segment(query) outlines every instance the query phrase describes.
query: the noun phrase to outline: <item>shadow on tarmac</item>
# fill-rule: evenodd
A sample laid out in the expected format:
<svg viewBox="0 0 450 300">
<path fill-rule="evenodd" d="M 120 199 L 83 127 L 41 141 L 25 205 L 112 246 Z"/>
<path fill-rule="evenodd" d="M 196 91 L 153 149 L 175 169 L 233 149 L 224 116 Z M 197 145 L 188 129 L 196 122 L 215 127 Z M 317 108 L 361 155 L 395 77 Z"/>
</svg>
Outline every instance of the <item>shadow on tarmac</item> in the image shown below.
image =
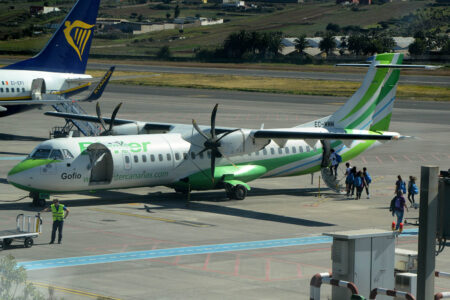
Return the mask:
<svg viewBox="0 0 450 300">
<path fill-rule="evenodd" d="M 96 195 L 100 198 L 92 199 L 77 199 L 65 200 L 63 196 L 58 196 L 61 202 L 69 207 L 79 207 L 121 204 L 142 203 L 143 207 L 135 208 L 139 210 L 147 210 L 143 204 L 151 204 L 150 212 L 154 213 L 158 211 L 175 208 L 192 210 L 253 219 L 283 223 L 311 227 L 320 227 L 335 226 L 335 224 L 315 221 L 301 218 L 297 218 L 269 213 L 258 212 L 241 208 L 223 206 L 213 203 L 228 202 L 235 202 L 239 200 L 229 200 L 223 191 L 217 192 L 212 192 L 192 193 L 188 204 L 186 196 L 174 193 L 164 193 L 158 192 L 145 195 L 137 195 L 120 191 L 104 191 Z M 311 196 L 311 194 L 317 192 L 313 189 L 272 189 L 268 190 L 255 188 L 247 197 L 247 201 L 251 201 L 252 196 L 261 195 L 282 195 Z M 0 201 L 0 210 L 20 210 L 32 212 L 42 211 L 43 207 L 35 207 L 31 206 L 31 202 L 12 202 L 7 203 Z M 51 201 L 47 201 L 48 206 Z"/>
</svg>

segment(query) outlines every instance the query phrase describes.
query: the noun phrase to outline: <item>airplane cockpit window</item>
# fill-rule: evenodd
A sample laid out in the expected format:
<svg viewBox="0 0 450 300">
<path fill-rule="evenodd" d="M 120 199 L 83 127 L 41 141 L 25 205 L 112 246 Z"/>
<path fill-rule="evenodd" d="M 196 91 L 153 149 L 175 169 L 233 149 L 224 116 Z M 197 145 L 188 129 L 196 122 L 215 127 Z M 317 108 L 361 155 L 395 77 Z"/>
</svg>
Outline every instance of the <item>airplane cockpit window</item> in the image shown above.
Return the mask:
<svg viewBox="0 0 450 300">
<path fill-rule="evenodd" d="M 52 149 L 38 149 L 33 153 L 32 153 L 30 157 L 33 159 L 47 159 L 49 157 L 51 150 Z"/>
<path fill-rule="evenodd" d="M 62 160 L 64 159 L 61 150 L 53 150 L 51 153 L 50 158 L 56 160 Z"/>
<path fill-rule="evenodd" d="M 74 157 L 70 151 L 66 149 L 61 150 L 63 151 L 64 158 L 67 159 L 73 159 Z"/>
</svg>

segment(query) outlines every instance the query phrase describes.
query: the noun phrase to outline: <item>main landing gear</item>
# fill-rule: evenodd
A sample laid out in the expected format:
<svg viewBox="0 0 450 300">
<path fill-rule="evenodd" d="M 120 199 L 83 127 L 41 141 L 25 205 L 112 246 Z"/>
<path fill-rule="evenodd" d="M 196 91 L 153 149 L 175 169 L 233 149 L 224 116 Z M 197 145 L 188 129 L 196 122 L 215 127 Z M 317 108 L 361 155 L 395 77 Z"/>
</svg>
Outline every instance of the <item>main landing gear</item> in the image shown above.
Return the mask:
<svg viewBox="0 0 450 300">
<path fill-rule="evenodd" d="M 228 198 L 231 199 L 240 200 L 244 200 L 247 195 L 247 190 L 245 186 L 239 184 L 235 186 L 233 186 L 230 184 L 226 184 L 225 187 L 226 193 Z"/>
<path fill-rule="evenodd" d="M 30 194 L 30 198 L 32 198 L 32 206 L 40 207 L 44 207 L 46 204 L 46 199 L 42 197 L 41 196 L 39 193 L 31 192 Z"/>
</svg>

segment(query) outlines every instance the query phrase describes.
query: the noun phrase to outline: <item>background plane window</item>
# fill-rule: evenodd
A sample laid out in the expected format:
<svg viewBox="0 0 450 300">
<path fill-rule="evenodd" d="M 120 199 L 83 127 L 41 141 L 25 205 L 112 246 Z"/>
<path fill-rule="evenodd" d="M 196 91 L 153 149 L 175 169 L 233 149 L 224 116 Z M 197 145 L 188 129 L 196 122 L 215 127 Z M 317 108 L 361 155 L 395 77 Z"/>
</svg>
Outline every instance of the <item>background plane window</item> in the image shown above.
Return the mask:
<svg viewBox="0 0 450 300">
<path fill-rule="evenodd" d="M 13 88 L 11 88 L 11 92 L 14 92 L 16 90 Z"/>
<path fill-rule="evenodd" d="M 150 156 L 150 159 L 153 163 L 155 161 L 155 157 L 152 153 Z"/>
<path fill-rule="evenodd" d="M 51 150 L 49 149 L 39 149 L 34 153 L 32 154 L 31 158 L 34 159 L 47 159 L 49 157 Z"/>
<path fill-rule="evenodd" d="M 144 163 L 148 160 L 147 159 L 146 155 L 142 155 L 142 160 Z"/>
<path fill-rule="evenodd" d="M 309 152 L 310 151 L 310 147 L 308 146 L 306 146 L 306 152 Z"/>
<path fill-rule="evenodd" d="M 180 160 L 180 154 L 179 153 L 175 153 L 175 158 L 176 160 Z"/>
<path fill-rule="evenodd" d="M 297 151 L 296 152 L 296 147 L 294 146 L 292 146 L 292 153 L 296 153 Z"/>
<path fill-rule="evenodd" d="M 134 162 L 137 163 L 138 163 L 138 156 L 136 155 L 134 155 Z"/>
<path fill-rule="evenodd" d="M 3 88 L 0 88 L 0 92 L 3 93 Z"/>
<path fill-rule="evenodd" d="M 195 159 L 195 153 L 193 152 L 191 152 L 191 158 L 194 159 Z"/>
<path fill-rule="evenodd" d="M 9 88 L 5 88 L 6 92 L 9 92 Z"/>
<path fill-rule="evenodd" d="M 51 153 L 50 158 L 56 160 L 63 160 L 63 155 L 61 151 L 59 150 L 53 150 Z"/>
<path fill-rule="evenodd" d="M 282 154 L 282 148 L 278 148 L 278 154 Z"/>
<path fill-rule="evenodd" d="M 302 153 L 303 151 L 303 147 L 301 145 L 299 148 L 299 152 Z"/>
<path fill-rule="evenodd" d="M 270 151 L 273 156 L 275 153 L 275 149 L 274 148 L 270 148 Z"/>
<path fill-rule="evenodd" d="M 171 159 L 171 154 L 167 153 L 166 157 L 167 155 L 167 160 L 170 161 Z"/>
<path fill-rule="evenodd" d="M 289 154 L 289 148 L 287 147 L 285 147 L 285 150 L 286 154 Z"/>
<path fill-rule="evenodd" d="M 159 161 L 163 161 L 163 155 L 162 154 L 158 154 Z"/>
<path fill-rule="evenodd" d="M 267 149 L 263 149 L 263 155 L 267 155 L 268 151 L 267 153 Z"/>
<path fill-rule="evenodd" d="M 69 150 L 65 149 L 61 150 L 63 151 L 64 158 L 66 159 L 70 159 L 74 158 L 72 154 Z"/>
</svg>

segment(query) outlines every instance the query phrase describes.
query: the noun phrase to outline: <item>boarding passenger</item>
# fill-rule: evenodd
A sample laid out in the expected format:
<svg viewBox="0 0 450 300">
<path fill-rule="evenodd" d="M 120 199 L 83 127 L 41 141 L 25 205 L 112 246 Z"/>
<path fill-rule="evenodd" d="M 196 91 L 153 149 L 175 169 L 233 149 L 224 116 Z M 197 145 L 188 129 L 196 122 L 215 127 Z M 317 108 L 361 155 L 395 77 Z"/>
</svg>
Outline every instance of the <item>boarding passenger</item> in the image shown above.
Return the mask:
<svg viewBox="0 0 450 300">
<path fill-rule="evenodd" d="M 397 221 L 396 225 L 395 230 L 398 230 L 400 226 L 400 223 L 402 223 L 404 214 L 404 209 L 408 210 L 405 199 L 403 195 L 402 191 L 399 190 L 396 196 L 391 200 L 390 211 L 392 212 L 392 216 L 396 215 L 397 217 Z"/>
<path fill-rule="evenodd" d="M 417 186 L 415 182 L 416 182 L 416 177 L 412 176 L 409 176 L 408 189 L 408 199 L 411 204 L 411 207 L 415 207 L 416 209 L 414 195 L 419 193 L 418 187 Z"/>
<path fill-rule="evenodd" d="M 351 194 L 353 197 L 354 191 L 354 180 L 356 173 L 356 167 L 353 167 L 348 174 L 346 178 L 347 194 L 347 198 L 351 197 L 350 196 L 350 191 L 353 193 Z"/>
<path fill-rule="evenodd" d="M 53 221 L 51 239 L 50 244 L 53 244 L 55 240 L 56 231 L 58 230 L 58 243 L 61 244 L 62 240 L 62 235 L 64 219 L 69 215 L 69 209 L 64 206 L 66 205 L 60 204 L 58 199 L 54 199 L 53 204 L 41 211 L 44 212 L 52 211 Z"/>
<path fill-rule="evenodd" d="M 403 195 L 404 194 L 406 193 L 406 185 L 405 180 L 404 182 L 402 178 L 399 174 L 397 178 L 398 179 L 395 184 L 395 193 L 397 196 L 398 191 L 401 191 Z"/>
<path fill-rule="evenodd" d="M 359 200 L 361 197 L 362 192 L 365 186 L 365 180 L 362 171 L 358 171 L 354 179 L 354 186 L 356 189 L 356 195 L 355 200 Z"/>
<path fill-rule="evenodd" d="M 365 187 L 367 195 L 367 199 L 370 199 L 369 186 L 372 180 L 372 179 L 366 167 L 363 167 L 363 173 L 365 181 Z"/>
<path fill-rule="evenodd" d="M 337 177 L 337 170 L 339 163 L 338 159 L 338 155 L 335 151 L 334 149 L 331 149 L 330 159 L 331 163 L 330 167 L 331 175 L 333 175 L 333 169 L 334 171 L 334 176 Z"/>
</svg>

